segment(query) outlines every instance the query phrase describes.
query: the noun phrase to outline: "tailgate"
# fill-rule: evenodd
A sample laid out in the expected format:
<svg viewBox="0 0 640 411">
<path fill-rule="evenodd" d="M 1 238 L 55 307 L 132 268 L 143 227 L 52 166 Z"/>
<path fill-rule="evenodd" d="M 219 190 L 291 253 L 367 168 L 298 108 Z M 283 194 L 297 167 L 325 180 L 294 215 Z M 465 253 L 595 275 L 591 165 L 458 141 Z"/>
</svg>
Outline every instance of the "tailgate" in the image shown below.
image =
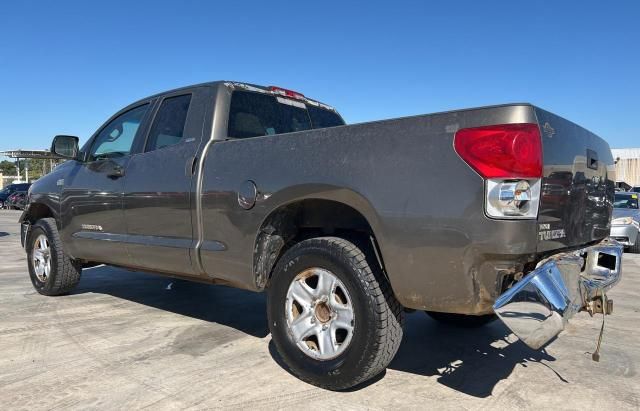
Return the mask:
<svg viewBox="0 0 640 411">
<path fill-rule="evenodd" d="M 536 107 L 536 114 L 540 128 L 543 146 L 543 162 L 544 166 L 538 222 L 538 251 L 542 252 L 580 246 L 603 239 L 609 234 L 615 178 L 613 158 L 608 143 L 589 131 L 567 120 Z"/>
</svg>

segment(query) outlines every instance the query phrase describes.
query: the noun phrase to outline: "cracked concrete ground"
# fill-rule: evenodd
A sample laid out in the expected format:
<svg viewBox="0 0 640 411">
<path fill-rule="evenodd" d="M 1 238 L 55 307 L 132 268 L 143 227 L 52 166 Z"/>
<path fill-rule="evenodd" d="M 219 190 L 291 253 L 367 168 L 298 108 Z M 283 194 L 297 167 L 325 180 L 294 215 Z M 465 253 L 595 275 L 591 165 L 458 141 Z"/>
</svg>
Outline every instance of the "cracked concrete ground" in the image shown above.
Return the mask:
<svg viewBox="0 0 640 411">
<path fill-rule="evenodd" d="M 532 351 L 516 340 L 499 321 L 475 330 L 457 329 L 439 325 L 420 312 L 409 315 L 403 343 L 397 356 L 386 372 L 369 384 L 349 392 L 338 393 L 321 390 L 297 380 L 284 369 L 270 341 L 266 320 L 264 295 L 223 287 L 177 281 L 159 276 L 108 267 L 85 269 L 79 286 L 71 295 L 47 298 L 34 292 L 28 277 L 24 252 L 19 245 L 18 212 L 0 209 L 0 409 L 192 409 L 227 408 L 294 409 L 306 408 L 361 409 L 419 408 L 458 409 L 640 409 L 640 377 L 636 368 L 640 362 L 640 255 L 625 254 L 622 282 L 609 294 L 615 301 L 614 315 L 608 317 L 600 363 L 590 360 L 601 322 L 585 313 L 578 314 L 565 332 L 544 351 Z"/>
</svg>

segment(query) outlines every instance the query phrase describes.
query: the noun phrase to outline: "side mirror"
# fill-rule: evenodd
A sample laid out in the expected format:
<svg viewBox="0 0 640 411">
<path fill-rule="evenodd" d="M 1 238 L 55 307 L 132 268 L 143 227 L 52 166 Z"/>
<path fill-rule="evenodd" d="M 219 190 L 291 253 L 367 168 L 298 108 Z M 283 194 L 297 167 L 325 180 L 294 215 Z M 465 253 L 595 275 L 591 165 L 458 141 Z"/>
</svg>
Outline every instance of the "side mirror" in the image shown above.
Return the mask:
<svg viewBox="0 0 640 411">
<path fill-rule="evenodd" d="M 74 136 L 63 135 L 59 135 L 54 137 L 51 148 L 51 152 L 56 155 L 63 158 L 70 159 L 76 159 L 78 155 L 79 149 L 79 138 Z"/>
</svg>

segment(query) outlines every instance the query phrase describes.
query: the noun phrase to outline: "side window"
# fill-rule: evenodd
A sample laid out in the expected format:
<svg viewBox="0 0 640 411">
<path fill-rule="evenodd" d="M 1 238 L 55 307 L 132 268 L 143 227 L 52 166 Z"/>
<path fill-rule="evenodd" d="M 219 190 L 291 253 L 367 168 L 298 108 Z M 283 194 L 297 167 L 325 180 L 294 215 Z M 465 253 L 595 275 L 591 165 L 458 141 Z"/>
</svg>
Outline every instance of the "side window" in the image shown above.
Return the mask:
<svg viewBox="0 0 640 411">
<path fill-rule="evenodd" d="M 149 104 L 145 104 L 128 111 L 115 118 L 103 128 L 93 142 L 89 158 L 91 161 L 104 158 L 112 158 L 125 156 L 129 154 L 136 134 L 145 115 L 149 108 Z"/>
<path fill-rule="evenodd" d="M 149 134 L 145 151 L 151 151 L 177 144 L 182 140 L 191 99 L 191 95 L 189 94 L 164 99 L 161 104 L 156 115 Z"/>
</svg>

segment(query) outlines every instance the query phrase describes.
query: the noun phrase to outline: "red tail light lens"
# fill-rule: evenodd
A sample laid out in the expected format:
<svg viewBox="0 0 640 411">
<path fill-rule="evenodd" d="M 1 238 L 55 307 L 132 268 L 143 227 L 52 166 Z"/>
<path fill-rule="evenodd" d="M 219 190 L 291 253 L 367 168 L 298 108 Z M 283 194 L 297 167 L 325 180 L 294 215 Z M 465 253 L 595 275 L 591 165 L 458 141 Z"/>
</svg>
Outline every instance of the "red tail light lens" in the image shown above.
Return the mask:
<svg viewBox="0 0 640 411">
<path fill-rule="evenodd" d="M 505 124 L 474 128 L 461 129 L 454 136 L 454 147 L 460 157 L 484 178 L 538 178 L 542 176 L 542 152 L 540 132 L 537 124 Z"/>
</svg>

